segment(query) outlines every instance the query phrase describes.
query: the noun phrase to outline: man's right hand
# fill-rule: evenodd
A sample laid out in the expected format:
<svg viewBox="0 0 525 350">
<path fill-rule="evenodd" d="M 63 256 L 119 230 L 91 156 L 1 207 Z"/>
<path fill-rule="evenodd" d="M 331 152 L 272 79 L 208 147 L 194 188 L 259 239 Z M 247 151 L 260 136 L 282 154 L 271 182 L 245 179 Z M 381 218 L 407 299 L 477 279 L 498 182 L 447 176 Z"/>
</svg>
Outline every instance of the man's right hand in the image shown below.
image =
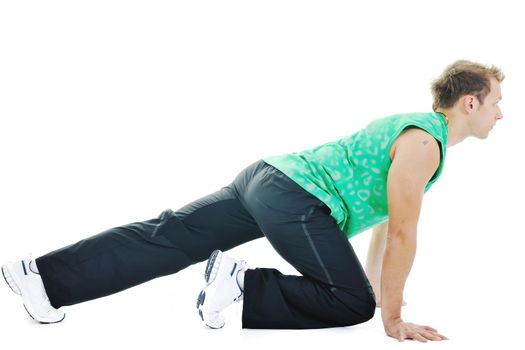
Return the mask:
<svg viewBox="0 0 525 350">
<path fill-rule="evenodd" d="M 416 340 L 422 342 L 427 342 L 428 340 L 439 341 L 444 340 L 448 340 L 448 338 L 438 333 L 438 331 L 432 327 L 419 325 L 402 321 L 400 318 L 394 320 L 390 320 L 384 323 L 385 332 L 386 332 L 388 336 L 395 338 L 400 341 L 402 341 L 405 339 L 411 339 Z"/>
</svg>

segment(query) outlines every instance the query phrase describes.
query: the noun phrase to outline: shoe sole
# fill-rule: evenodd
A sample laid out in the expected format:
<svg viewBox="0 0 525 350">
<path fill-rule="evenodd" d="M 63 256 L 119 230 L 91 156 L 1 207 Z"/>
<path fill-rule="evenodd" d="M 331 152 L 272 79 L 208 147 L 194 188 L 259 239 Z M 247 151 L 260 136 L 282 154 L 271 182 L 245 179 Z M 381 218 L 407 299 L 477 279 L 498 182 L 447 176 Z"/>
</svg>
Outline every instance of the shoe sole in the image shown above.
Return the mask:
<svg viewBox="0 0 525 350">
<path fill-rule="evenodd" d="M 216 277 L 222 261 L 222 257 L 223 253 L 219 250 L 214 250 L 210 256 L 207 263 L 204 276 L 206 282 L 206 286 L 212 283 Z M 236 261 L 230 273 L 232 277 L 234 272 L 237 268 L 238 265 Z"/>
<path fill-rule="evenodd" d="M 210 256 L 208 260 L 207 265 L 205 271 L 204 277 L 207 285 L 211 284 L 214 280 L 217 274 L 222 258 L 222 252 L 219 250 L 214 250 Z"/>
<path fill-rule="evenodd" d="M 21 296 L 21 292 L 20 290 L 12 278 L 8 270 L 6 265 L 3 265 L 1 269 L 3 277 L 6 283 L 14 293 Z"/>
<path fill-rule="evenodd" d="M 16 282 L 10 273 L 8 268 L 6 264 L 1 267 L 2 274 L 4 279 L 6 283 L 15 294 L 19 295 L 23 298 L 22 292 L 16 283 Z M 30 317 L 34 320 L 42 324 L 51 324 L 58 323 L 64 320 L 65 318 L 65 313 L 61 320 L 51 322 L 41 321 L 36 319 L 31 313 L 28 309 L 25 303 L 23 303 L 24 308 Z"/>
<path fill-rule="evenodd" d="M 206 295 L 205 291 L 203 289 L 199 294 L 198 298 L 197 299 L 197 307 L 199 315 L 201 319 L 205 324 L 208 327 L 212 329 L 219 329 L 223 327 L 224 325 L 220 327 L 214 327 L 205 321 L 202 310 L 200 308 L 201 305 L 203 305 Z"/>
<path fill-rule="evenodd" d="M 219 250 L 214 250 L 211 254 L 208 260 L 204 275 L 205 281 L 207 286 L 213 282 L 217 275 L 218 270 L 222 259 L 222 252 Z M 199 294 L 196 305 L 200 317 L 207 327 L 214 329 L 219 329 L 223 327 L 214 327 L 208 324 L 204 319 L 202 310 L 200 308 L 204 303 L 206 297 L 206 293 L 204 288 Z"/>
<path fill-rule="evenodd" d="M 198 298 L 197 299 L 197 304 L 196 306 L 199 312 L 199 316 L 201 317 L 202 321 L 204 321 L 204 319 L 202 311 L 200 310 L 200 306 L 203 305 L 205 298 L 206 294 L 204 290 L 202 290 L 199 294 Z"/>
<path fill-rule="evenodd" d="M 31 314 L 27 308 L 25 304 L 23 304 L 24 308 L 29 316 L 34 320 L 42 324 L 52 324 L 62 322 L 65 318 L 66 315 L 64 314 L 63 318 L 61 320 L 52 322 L 48 322 L 40 321 L 34 318 Z"/>
</svg>

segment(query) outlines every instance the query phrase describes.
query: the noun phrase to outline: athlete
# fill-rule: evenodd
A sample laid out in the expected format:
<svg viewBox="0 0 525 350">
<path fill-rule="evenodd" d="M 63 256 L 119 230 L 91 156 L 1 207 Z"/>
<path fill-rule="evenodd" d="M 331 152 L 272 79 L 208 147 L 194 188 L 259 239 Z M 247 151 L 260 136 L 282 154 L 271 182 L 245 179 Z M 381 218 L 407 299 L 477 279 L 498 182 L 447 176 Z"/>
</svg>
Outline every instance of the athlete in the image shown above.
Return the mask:
<svg viewBox="0 0 525 350">
<path fill-rule="evenodd" d="M 9 287 L 22 298 L 25 309 L 34 320 L 43 323 L 55 323 L 63 320 L 66 314 L 59 308 L 106 296 L 161 276 L 172 274 L 194 264 L 208 259 L 204 274 L 204 288 L 197 296 L 197 314 L 209 328 L 222 328 L 225 322 L 221 312 L 235 301 L 243 301 L 242 328 L 291 329 L 323 328 L 355 325 L 371 319 L 379 305 L 386 335 L 400 340 L 411 339 L 420 341 L 448 339 L 432 327 L 406 322 L 401 318 L 404 286 L 412 266 L 416 250 L 417 225 L 424 194 L 441 175 L 448 148 L 471 136 L 484 139 L 502 116 L 498 103 L 501 99 L 500 85 L 505 75 L 496 67 L 462 60 L 452 63 L 432 84 L 433 112 L 397 114 L 375 120 L 361 130 L 347 137 L 308 150 L 262 158 L 242 170 L 230 184 L 175 211 L 166 208 L 157 218 L 116 227 L 34 259 L 30 257 L 2 265 L 2 274 Z M 234 259 L 223 252 L 231 248 L 264 236 L 283 258 L 299 271 L 301 275 L 285 275 L 273 268 L 248 268 L 246 261 Z M 371 228 L 373 232 L 365 272 L 348 239 Z"/>
</svg>

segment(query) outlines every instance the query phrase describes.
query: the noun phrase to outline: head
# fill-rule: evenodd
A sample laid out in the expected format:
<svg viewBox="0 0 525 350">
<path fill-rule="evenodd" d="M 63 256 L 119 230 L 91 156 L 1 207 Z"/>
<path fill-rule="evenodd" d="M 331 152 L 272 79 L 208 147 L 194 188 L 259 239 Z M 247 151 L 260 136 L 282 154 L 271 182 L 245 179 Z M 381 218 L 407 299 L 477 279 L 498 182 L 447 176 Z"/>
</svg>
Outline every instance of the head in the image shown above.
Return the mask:
<svg viewBox="0 0 525 350">
<path fill-rule="evenodd" d="M 433 110 L 442 112 L 454 110 L 454 115 L 459 114 L 466 116 L 465 123 L 469 130 L 471 135 L 480 138 L 486 138 L 497 120 L 501 119 L 502 115 L 498 103 L 501 99 L 500 83 L 504 80 L 504 75 L 500 69 L 494 66 L 486 66 L 473 62 L 465 60 L 459 60 L 447 67 L 440 77 L 433 81 L 431 88 L 433 99 Z"/>
</svg>

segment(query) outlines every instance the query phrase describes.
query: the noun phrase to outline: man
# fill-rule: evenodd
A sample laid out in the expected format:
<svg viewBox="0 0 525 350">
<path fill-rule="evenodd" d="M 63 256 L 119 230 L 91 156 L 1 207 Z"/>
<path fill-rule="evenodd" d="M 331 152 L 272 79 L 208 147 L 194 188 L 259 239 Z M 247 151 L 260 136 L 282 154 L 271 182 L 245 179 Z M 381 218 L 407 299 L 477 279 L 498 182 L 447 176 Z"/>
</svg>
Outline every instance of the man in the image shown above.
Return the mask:
<svg viewBox="0 0 525 350">
<path fill-rule="evenodd" d="M 173 273 L 209 257 L 204 276 L 206 285 L 197 298 L 198 314 L 209 328 L 220 328 L 225 324 L 221 311 L 233 302 L 244 300 L 242 318 L 243 328 L 280 328 L 299 329 L 347 326 L 364 322 L 373 317 L 376 306 L 380 304 L 384 329 L 389 336 L 399 339 L 413 339 L 421 341 L 447 339 L 433 328 L 404 322 L 401 317 L 404 285 L 412 265 L 416 248 L 417 226 L 423 195 L 439 177 L 442 171 L 447 149 L 470 136 L 485 138 L 502 115 L 497 103 L 501 100 L 500 84 L 505 77 L 499 69 L 467 61 L 456 61 L 431 85 L 434 101 L 432 113 L 414 113 L 394 115 L 377 120 L 353 135 L 302 152 L 267 157 L 252 164 L 239 173 L 232 183 L 216 192 L 186 205 L 175 212 L 167 208 L 157 218 L 113 228 L 33 260 L 29 258 L 3 265 L 2 273 L 9 287 L 22 297 L 25 309 L 34 319 L 42 323 L 61 322 L 66 315 L 58 308 L 109 295 L 155 278 Z M 303 275 L 284 275 L 275 269 L 263 268 L 247 269 L 246 262 L 226 256 L 223 251 L 262 236 L 266 237 L 278 253 Z M 349 242 L 348 238 L 373 227 L 374 231 L 367 260 L 366 275 Z"/>
</svg>

